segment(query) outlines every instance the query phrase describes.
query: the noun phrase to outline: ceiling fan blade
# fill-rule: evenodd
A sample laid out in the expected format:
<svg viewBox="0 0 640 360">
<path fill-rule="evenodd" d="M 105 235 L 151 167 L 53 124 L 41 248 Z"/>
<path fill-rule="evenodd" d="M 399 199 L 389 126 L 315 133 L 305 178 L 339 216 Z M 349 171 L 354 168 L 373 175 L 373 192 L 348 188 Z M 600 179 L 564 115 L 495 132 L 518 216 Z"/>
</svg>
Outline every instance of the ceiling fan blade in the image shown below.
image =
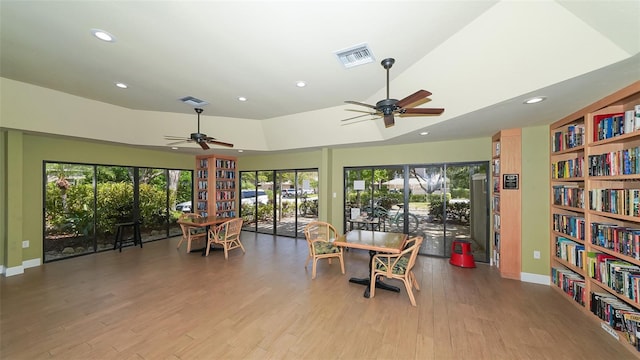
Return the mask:
<svg viewBox="0 0 640 360">
<path fill-rule="evenodd" d="M 433 115 L 438 115 L 443 113 L 445 109 L 443 108 L 406 108 L 408 109 L 403 109 L 402 114 L 413 114 L 420 115 L 418 114 Z"/>
<path fill-rule="evenodd" d="M 222 146 L 229 147 L 233 148 L 234 146 L 233 144 L 219 141 L 210 139 L 208 139 L 207 142 L 213 144 Z"/>
<path fill-rule="evenodd" d="M 164 138 L 167 140 L 187 140 L 190 138 L 186 138 L 183 136 L 165 136 Z"/>
<path fill-rule="evenodd" d="M 206 141 L 199 141 L 198 143 L 201 147 L 203 150 L 207 150 L 211 148 L 207 145 Z"/>
<path fill-rule="evenodd" d="M 396 106 L 400 107 L 402 108 L 406 106 L 414 103 L 431 95 L 432 93 L 428 91 L 424 90 L 418 90 L 418 91 L 396 102 Z"/>
<path fill-rule="evenodd" d="M 371 112 L 370 110 L 366 110 L 362 109 L 364 110 L 354 109 L 345 109 L 345 111 L 357 112 L 361 113 L 365 113 L 370 114 Z"/>
<path fill-rule="evenodd" d="M 357 105 L 368 107 L 374 109 L 376 109 L 376 106 L 368 104 L 355 101 L 345 101 L 345 103 L 347 103 Z"/>
<path fill-rule="evenodd" d="M 352 125 L 361 122 L 373 120 L 377 120 L 377 118 L 373 117 L 371 118 L 366 119 L 362 119 L 355 121 L 353 121 L 348 123 L 344 123 L 340 124 L 341 126 L 350 125 Z"/>
<path fill-rule="evenodd" d="M 189 139 L 184 139 L 182 140 L 168 143 L 167 145 L 176 145 L 181 143 L 188 142 L 191 140 Z"/>
<path fill-rule="evenodd" d="M 342 121 L 342 122 L 351 120 L 359 118 L 366 116 L 374 115 L 377 113 L 373 112 L 372 113 L 368 113 L 361 115 L 357 115 L 359 116 L 352 117 L 345 119 L 340 120 Z"/>
<path fill-rule="evenodd" d="M 395 123 L 393 114 L 388 114 L 390 115 L 384 115 L 384 123 L 386 128 L 388 128 L 394 126 Z"/>
</svg>

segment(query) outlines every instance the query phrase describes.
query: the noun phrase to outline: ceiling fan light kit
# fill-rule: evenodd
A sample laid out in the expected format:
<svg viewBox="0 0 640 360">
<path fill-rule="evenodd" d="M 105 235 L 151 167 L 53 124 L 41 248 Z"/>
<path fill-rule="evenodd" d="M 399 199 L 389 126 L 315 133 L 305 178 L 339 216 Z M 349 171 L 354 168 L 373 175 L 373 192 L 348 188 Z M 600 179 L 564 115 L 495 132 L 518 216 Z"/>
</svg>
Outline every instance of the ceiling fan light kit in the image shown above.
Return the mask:
<svg viewBox="0 0 640 360">
<path fill-rule="evenodd" d="M 165 136 L 165 139 L 170 140 L 179 140 L 175 142 L 167 145 L 173 145 L 184 142 L 194 142 L 198 144 L 203 150 L 209 150 L 210 148 L 208 144 L 218 145 L 232 148 L 234 146 L 233 144 L 220 141 L 216 140 L 216 138 L 210 137 L 200 132 L 200 115 L 204 110 L 201 108 L 194 108 L 197 114 L 197 132 L 190 134 L 189 138 L 186 138 L 174 136 Z"/>
<path fill-rule="evenodd" d="M 395 120 L 394 115 L 439 115 L 444 112 L 444 108 L 406 108 L 406 107 L 430 96 L 431 92 L 424 90 L 419 90 L 412 94 L 400 100 L 390 98 L 389 93 L 389 70 L 396 61 L 392 58 L 387 58 L 382 60 L 381 64 L 386 71 L 386 78 L 387 82 L 386 91 L 386 98 L 377 102 L 375 106 L 369 104 L 353 101 L 344 101 L 347 103 L 367 107 L 376 111 L 358 116 L 341 120 L 344 121 L 349 121 L 360 117 L 373 115 L 382 116 L 386 128 L 391 127 L 395 125 Z"/>
</svg>

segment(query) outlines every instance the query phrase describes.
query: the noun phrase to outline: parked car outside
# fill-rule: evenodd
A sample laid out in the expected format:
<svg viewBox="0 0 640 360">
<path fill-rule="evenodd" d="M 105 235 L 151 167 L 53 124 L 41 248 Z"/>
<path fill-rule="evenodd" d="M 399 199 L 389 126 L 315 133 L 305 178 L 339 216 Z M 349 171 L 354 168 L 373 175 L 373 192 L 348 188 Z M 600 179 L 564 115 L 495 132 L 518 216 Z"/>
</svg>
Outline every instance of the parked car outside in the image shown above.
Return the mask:
<svg viewBox="0 0 640 360">
<path fill-rule="evenodd" d="M 282 189 L 281 192 L 283 197 L 288 198 L 295 197 L 296 192 L 295 189 L 291 188 L 289 189 Z"/>
<path fill-rule="evenodd" d="M 186 201 L 188 202 L 183 202 L 176 205 L 176 210 L 178 211 L 187 212 L 191 212 L 192 206 L 192 202 L 190 201 Z"/>
<path fill-rule="evenodd" d="M 255 204 L 257 198 L 257 200 L 257 202 L 261 204 L 267 204 L 269 199 L 268 196 L 264 190 L 257 190 L 257 197 L 256 196 L 256 190 L 241 190 L 241 204 Z"/>
<path fill-rule="evenodd" d="M 315 193 L 313 189 L 298 189 L 298 195 L 308 195 L 313 194 Z"/>
</svg>

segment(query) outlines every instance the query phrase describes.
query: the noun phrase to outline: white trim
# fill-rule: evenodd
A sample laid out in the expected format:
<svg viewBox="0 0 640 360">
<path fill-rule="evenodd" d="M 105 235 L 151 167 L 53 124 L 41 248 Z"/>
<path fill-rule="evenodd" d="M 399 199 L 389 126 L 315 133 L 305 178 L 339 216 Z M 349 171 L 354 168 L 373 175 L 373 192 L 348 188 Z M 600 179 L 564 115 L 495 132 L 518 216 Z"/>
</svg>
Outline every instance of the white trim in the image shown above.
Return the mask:
<svg viewBox="0 0 640 360">
<path fill-rule="evenodd" d="M 30 268 L 37 267 L 41 266 L 41 258 L 36 258 L 24 261 L 21 266 L 18 266 L 9 268 L 4 266 L 5 265 L 0 265 L 0 274 L 2 274 L 6 277 L 23 274 L 25 269 Z"/>
<path fill-rule="evenodd" d="M 23 274 L 24 273 L 24 269 L 22 265 L 18 266 L 9 268 L 6 268 L 4 272 L 5 277 L 6 277 Z"/>
<path fill-rule="evenodd" d="M 23 265 L 24 269 L 41 266 L 41 259 L 39 258 L 34 258 L 36 259 L 32 259 L 24 261 L 23 260 Z"/>
<path fill-rule="evenodd" d="M 550 285 L 551 281 L 550 282 L 550 277 L 546 275 L 535 274 L 531 273 L 521 273 L 521 281 L 526 282 L 539 284 L 544 285 Z"/>
</svg>

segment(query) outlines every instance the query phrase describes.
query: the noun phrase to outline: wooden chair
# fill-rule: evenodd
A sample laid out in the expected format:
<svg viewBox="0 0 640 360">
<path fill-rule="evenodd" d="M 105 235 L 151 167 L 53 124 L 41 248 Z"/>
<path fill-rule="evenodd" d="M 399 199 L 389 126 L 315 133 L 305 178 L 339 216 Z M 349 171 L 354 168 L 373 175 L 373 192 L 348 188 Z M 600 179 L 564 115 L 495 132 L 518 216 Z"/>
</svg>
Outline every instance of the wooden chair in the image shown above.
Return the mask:
<svg viewBox="0 0 640 360">
<path fill-rule="evenodd" d="M 343 248 L 333 245 L 333 241 L 339 236 L 334 226 L 328 223 L 319 221 L 308 223 L 304 228 L 304 232 L 308 245 L 309 254 L 305 264 L 305 268 L 307 267 L 310 260 L 313 260 L 312 269 L 312 279 L 315 279 L 316 275 L 316 266 L 319 259 L 327 259 L 330 265 L 332 258 L 338 258 L 340 262 L 342 274 L 345 274 L 343 255 Z"/>
<path fill-rule="evenodd" d="M 208 257 L 211 245 L 215 244 L 219 244 L 223 246 L 225 258 L 228 260 L 228 251 L 237 248 L 241 248 L 244 254 L 245 250 L 241 242 L 240 237 L 243 222 L 243 218 L 233 218 L 232 220 L 226 221 L 214 228 L 209 230 L 208 241 L 206 252 L 206 256 Z"/>
<path fill-rule="evenodd" d="M 182 237 L 177 245 L 178 249 L 185 240 L 187 244 L 186 252 L 189 253 L 191 250 L 191 244 L 193 240 L 205 239 L 206 235 L 207 235 L 203 228 L 193 227 L 186 225 L 180 224 L 182 232 Z M 196 218 L 200 218 L 201 215 L 193 213 L 185 213 L 180 216 L 179 221 L 184 220 Z"/>
<path fill-rule="evenodd" d="M 412 290 L 413 286 L 418 290 L 420 290 L 412 269 L 415 264 L 419 249 L 423 241 L 423 237 L 417 236 L 408 240 L 404 250 L 399 254 L 389 254 L 379 253 L 373 257 L 371 266 L 370 294 L 370 298 L 375 297 L 375 285 L 378 276 L 385 276 L 388 278 L 402 280 L 404 283 L 412 305 L 416 307 L 416 302 Z"/>
</svg>

